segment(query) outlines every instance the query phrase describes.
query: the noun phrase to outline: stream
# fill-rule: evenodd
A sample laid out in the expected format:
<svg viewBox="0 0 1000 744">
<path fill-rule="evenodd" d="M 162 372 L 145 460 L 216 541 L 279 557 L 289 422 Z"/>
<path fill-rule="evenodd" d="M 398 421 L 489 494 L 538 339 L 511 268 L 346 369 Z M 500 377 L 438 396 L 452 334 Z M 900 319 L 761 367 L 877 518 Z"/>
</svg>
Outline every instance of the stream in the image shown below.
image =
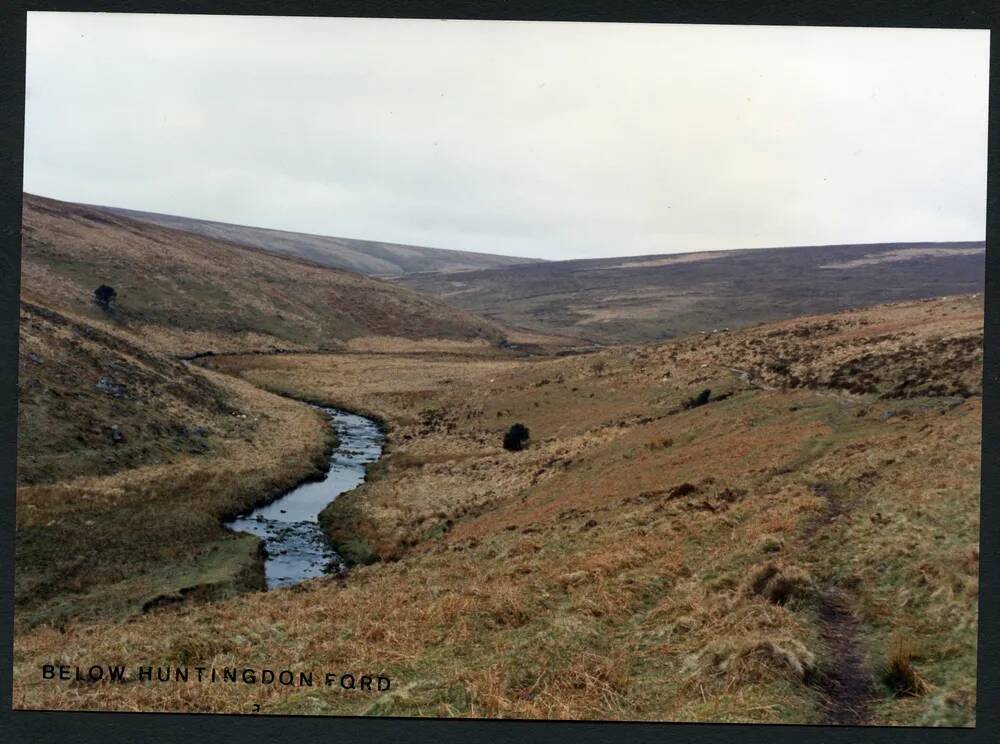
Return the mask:
<svg viewBox="0 0 1000 744">
<path fill-rule="evenodd" d="M 322 479 L 304 482 L 268 504 L 223 524 L 231 531 L 251 533 L 262 539 L 266 550 L 265 573 L 267 589 L 290 585 L 335 571 L 344 565 L 318 524 L 318 513 L 339 495 L 356 487 L 364 481 L 367 466 L 381 456 L 384 438 L 379 425 L 371 419 L 338 409 L 315 406 L 327 415 L 336 433 L 337 445 L 329 457 L 329 467 Z"/>
</svg>

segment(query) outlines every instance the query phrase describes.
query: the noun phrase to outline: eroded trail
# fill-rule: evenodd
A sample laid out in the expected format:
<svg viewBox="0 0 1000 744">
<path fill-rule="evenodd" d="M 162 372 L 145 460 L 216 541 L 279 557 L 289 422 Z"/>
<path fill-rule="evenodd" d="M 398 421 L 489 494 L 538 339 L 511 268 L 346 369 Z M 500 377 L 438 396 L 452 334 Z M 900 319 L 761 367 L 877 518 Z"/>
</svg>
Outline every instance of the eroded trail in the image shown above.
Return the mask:
<svg viewBox="0 0 1000 744">
<path fill-rule="evenodd" d="M 861 725 L 868 722 L 870 704 L 873 697 L 872 678 L 858 640 L 859 632 L 857 619 L 851 610 L 845 592 L 835 587 L 825 587 L 820 593 L 819 617 L 821 624 L 821 636 L 835 664 L 817 683 L 826 697 L 825 712 L 826 722 L 832 724 Z"/>
<path fill-rule="evenodd" d="M 869 720 L 870 705 L 874 697 L 873 676 L 860 643 L 860 623 L 851 608 L 851 600 L 847 591 L 833 584 L 820 585 L 818 615 L 820 626 L 820 635 L 828 652 L 831 663 L 829 667 L 816 677 L 814 684 L 824 694 L 824 715 L 826 723 L 844 725 L 865 725 Z M 847 512 L 847 505 L 827 483 L 813 485 L 814 492 L 826 498 L 826 510 L 820 517 L 809 525 L 803 535 L 803 540 L 810 543 L 821 530 L 833 524 Z"/>
</svg>

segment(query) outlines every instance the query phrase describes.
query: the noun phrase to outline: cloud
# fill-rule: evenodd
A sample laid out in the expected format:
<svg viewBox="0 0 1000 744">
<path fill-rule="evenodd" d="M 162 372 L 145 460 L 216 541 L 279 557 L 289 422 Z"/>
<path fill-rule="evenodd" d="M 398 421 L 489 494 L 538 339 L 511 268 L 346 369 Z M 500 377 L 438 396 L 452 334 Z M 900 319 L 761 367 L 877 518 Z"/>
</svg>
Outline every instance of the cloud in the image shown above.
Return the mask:
<svg viewBox="0 0 1000 744">
<path fill-rule="evenodd" d="M 989 35 L 987 31 L 709 26 L 37 13 L 29 13 L 25 167 L 25 190 L 59 198 L 321 234 L 552 258 L 587 257 L 820 243 L 983 239 L 985 232 L 986 145 Z"/>
</svg>

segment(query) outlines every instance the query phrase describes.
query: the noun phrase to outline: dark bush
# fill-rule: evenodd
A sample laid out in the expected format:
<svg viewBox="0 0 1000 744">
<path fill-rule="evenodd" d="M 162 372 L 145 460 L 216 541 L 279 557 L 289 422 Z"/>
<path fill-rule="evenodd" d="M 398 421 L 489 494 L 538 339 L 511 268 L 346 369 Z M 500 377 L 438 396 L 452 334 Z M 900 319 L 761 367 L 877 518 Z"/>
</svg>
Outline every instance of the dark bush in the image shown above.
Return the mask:
<svg viewBox="0 0 1000 744">
<path fill-rule="evenodd" d="M 767 369 L 775 373 L 781 374 L 788 373 L 791 367 L 789 361 L 782 359 L 781 359 L 771 361 L 766 364 Z"/>
<path fill-rule="evenodd" d="M 695 397 L 688 399 L 683 405 L 684 409 L 689 409 L 698 407 L 704 405 L 709 402 L 711 391 L 710 389 L 705 389 Z"/>
<path fill-rule="evenodd" d="M 529 429 L 520 423 L 514 423 L 504 435 L 503 440 L 503 446 L 506 450 L 513 451 L 518 451 L 522 450 L 529 439 L 530 434 Z"/>
<path fill-rule="evenodd" d="M 109 311 L 113 302 L 115 301 L 117 293 L 112 287 L 103 284 L 94 290 L 95 303 L 105 311 Z"/>
</svg>

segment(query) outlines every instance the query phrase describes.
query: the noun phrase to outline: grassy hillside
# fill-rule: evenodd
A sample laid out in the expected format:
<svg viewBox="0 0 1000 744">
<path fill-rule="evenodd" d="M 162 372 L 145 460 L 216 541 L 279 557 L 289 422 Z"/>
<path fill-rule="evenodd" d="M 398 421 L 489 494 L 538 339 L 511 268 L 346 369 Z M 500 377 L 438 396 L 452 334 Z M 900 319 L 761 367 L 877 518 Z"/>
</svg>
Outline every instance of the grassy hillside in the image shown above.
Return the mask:
<svg viewBox="0 0 1000 744">
<path fill-rule="evenodd" d="M 713 329 L 744 327 L 753 323 L 868 306 L 877 303 L 983 291 L 985 270 L 984 244 L 980 242 L 820 246 L 552 262 L 477 271 L 454 275 L 431 273 L 401 277 L 400 283 L 492 319 L 541 332 L 564 334 L 606 343 L 655 341 Z"/>
<path fill-rule="evenodd" d="M 126 331 L 172 354 L 190 354 L 206 351 L 265 350 L 271 348 L 333 348 L 348 339 L 378 335 L 412 338 L 478 339 L 488 343 L 500 340 L 501 332 L 486 321 L 395 285 L 339 270 L 117 216 L 90 207 L 25 195 L 23 217 L 22 295 L 27 301 Z M 94 290 L 102 284 L 113 286 L 118 296 L 112 312 L 103 311 L 94 302 Z"/>
<path fill-rule="evenodd" d="M 211 454 L 219 438 L 233 433 L 235 411 L 225 390 L 177 361 L 159 355 L 114 329 L 101 329 L 81 320 L 25 301 L 21 303 L 18 388 L 19 484 L 51 483 L 77 476 L 100 475 L 167 460 L 181 453 Z"/>
<path fill-rule="evenodd" d="M 17 621 L 22 627 L 43 623 L 57 627 L 71 618 L 123 617 L 167 601 L 213 599 L 263 586 L 263 569 L 256 538 L 231 534 L 221 526 L 221 520 L 276 495 L 320 470 L 332 441 L 324 419 L 309 408 L 173 359 L 125 331 L 21 300 L 18 397 L 18 470 L 15 596 Z"/>
<path fill-rule="evenodd" d="M 18 399 L 18 510 L 16 600 L 19 624 L 60 623 L 71 617 L 122 616 L 180 597 L 214 598 L 261 585 L 261 564 L 255 538 L 233 535 L 220 526 L 221 518 L 273 497 L 319 470 L 332 437 L 322 418 L 303 405 L 272 396 L 244 383 L 191 367 L 177 358 L 208 351 L 345 348 L 414 343 L 487 349 L 502 336 L 491 324 L 400 287 L 358 275 L 102 213 L 89 207 L 25 196 Z M 103 283 L 114 287 L 118 297 L 107 310 L 94 303 L 94 289 Z"/>
<path fill-rule="evenodd" d="M 15 583 L 16 621 L 22 627 L 43 623 L 55 628 L 70 620 L 92 617 L 122 618 L 171 601 L 212 599 L 264 586 L 257 539 L 224 530 L 220 521 L 279 494 L 324 467 L 326 450 L 332 443 L 324 419 L 309 408 L 232 379 L 184 365 L 72 319 L 25 304 L 22 309 L 22 351 L 19 390 L 19 441 Z"/>
<path fill-rule="evenodd" d="M 787 321 L 745 330 L 574 357 L 517 359 L 478 346 L 398 352 L 214 357 L 206 373 L 379 415 L 389 426 L 388 451 L 365 485 L 333 502 L 323 520 L 347 553 L 375 563 L 356 566 L 345 580 L 329 578 L 204 605 L 173 604 L 124 624 L 81 620 L 18 632 L 15 651 L 14 707 L 221 711 L 246 711 L 257 702 L 265 713 L 298 713 L 962 725 L 974 723 L 983 310 L 981 297 L 953 297 Z M 143 663 L 384 672 L 394 679 L 389 695 L 346 694 L 334 689 L 223 685 L 56 685 L 38 680 L 38 665 L 59 657 L 69 664 L 114 657 L 124 648 Z M 532 431 L 528 449 L 510 453 L 499 446 L 504 432 L 515 421 Z"/>
<path fill-rule="evenodd" d="M 318 264 L 374 276 L 396 276 L 409 273 L 430 271 L 453 272 L 529 263 L 534 260 L 508 256 L 315 235 L 223 223 L 155 213 L 109 207 L 99 207 L 101 211 L 139 221 L 185 231 L 199 235 L 308 260 Z"/>
</svg>

